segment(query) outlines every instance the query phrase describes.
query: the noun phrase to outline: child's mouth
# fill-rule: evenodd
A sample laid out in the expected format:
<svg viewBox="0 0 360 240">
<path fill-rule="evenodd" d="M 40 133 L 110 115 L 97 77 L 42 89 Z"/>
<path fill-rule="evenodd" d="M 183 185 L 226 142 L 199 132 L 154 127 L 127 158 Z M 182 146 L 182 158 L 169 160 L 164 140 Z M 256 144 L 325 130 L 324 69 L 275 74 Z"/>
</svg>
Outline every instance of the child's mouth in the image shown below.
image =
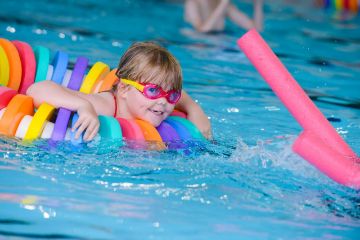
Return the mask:
<svg viewBox="0 0 360 240">
<path fill-rule="evenodd" d="M 152 113 L 158 116 L 160 116 L 164 114 L 164 111 L 161 111 L 153 109 L 149 109 Z"/>
</svg>

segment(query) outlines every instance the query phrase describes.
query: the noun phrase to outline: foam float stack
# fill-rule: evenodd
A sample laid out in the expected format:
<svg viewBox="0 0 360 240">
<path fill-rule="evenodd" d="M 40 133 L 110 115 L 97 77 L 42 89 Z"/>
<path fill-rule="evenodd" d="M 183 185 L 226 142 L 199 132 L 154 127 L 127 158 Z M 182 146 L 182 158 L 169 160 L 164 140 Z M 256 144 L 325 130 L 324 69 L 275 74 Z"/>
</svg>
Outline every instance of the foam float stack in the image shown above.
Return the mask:
<svg viewBox="0 0 360 240">
<path fill-rule="evenodd" d="M 102 62 L 97 62 L 91 66 L 87 58 L 81 56 L 76 59 L 73 69 L 69 69 L 69 57 L 67 53 L 60 51 L 56 51 L 51 62 L 51 53 L 48 48 L 41 46 L 32 47 L 27 43 L 19 41 L 10 41 L 0 37 L 0 134 L 16 137 L 30 141 L 40 138 L 49 139 L 56 141 L 69 140 L 76 144 L 82 142 L 82 138 L 75 140 L 73 132 L 69 130 L 75 124 L 78 115 L 65 108 L 56 109 L 48 103 L 42 103 L 35 112 L 32 98 L 25 95 L 28 88 L 34 83 L 46 80 L 51 80 L 67 88 L 87 94 L 110 90 L 117 79 L 115 74 L 116 69 L 110 70 L 109 66 Z M 123 139 L 138 141 L 155 141 L 159 149 L 166 149 L 165 142 L 197 140 L 205 140 L 199 130 L 179 112 L 174 111 L 173 116 L 168 117 L 159 127 L 155 128 L 148 122 L 141 120 L 132 120 L 107 116 L 99 116 L 100 125 L 99 134 L 102 139 L 116 139 L 119 146 L 123 144 Z M 169 148 L 174 145 L 169 144 Z"/>
<path fill-rule="evenodd" d="M 349 11 L 354 13 L 358 13 L 359 8 L 359 4 L 360 4 L 359 0 L 323 0 L 319 2 L 321 3 L 321 5 L 326 9 L 333 9 L 339 11 Z"/>
<path fill-rule="evenodd" d="M 293 150 L 328 176 L 340 184 L 360 189 L 360 159 L 336 131 L 288 71 L 257 31 L 253 29 L 248 32 L 237 41 L 238 45 L 268 84 L 298 122 L 304 130 L 295 142 L 293 146 Z"/>
</svg>

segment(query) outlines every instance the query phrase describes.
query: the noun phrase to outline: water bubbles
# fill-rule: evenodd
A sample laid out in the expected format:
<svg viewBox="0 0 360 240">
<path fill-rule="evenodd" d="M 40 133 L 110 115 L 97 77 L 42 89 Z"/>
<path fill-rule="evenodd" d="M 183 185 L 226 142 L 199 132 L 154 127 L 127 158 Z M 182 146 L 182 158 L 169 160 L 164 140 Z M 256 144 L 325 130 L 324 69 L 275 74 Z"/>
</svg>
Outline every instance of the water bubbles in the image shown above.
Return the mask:
<svg viewBox="0 0 360 240">
<path fill-rule="evenodd" d="M 43 29 L 40 29 L 38 28 L 34 30 L 34 33 L 39 35 L 43 35 L 47 34 L 47 30 Z"/>
<path fill-rule="evenodd" d="M 11 33 L 15 33 L 16 31 L 16 29 L 15 28 L 11 26 L 7 26 L 6 31 L 10 32 Z"/>
<path fill-rule="evenodd" d="M 231 108 L 227 108 L 227 112 L 230 113 L 238 113 L 240 110 L 238 108 L 232 107 Z"/>
<path fill-rule="evenodd" d="M 42 206 L 38 206 L 38 210 L 41 212 L 44 219 L 55 218 L 56 216 L 56 211 L 52 210 L 54 209 L 44 207 Z"/>
<path fill-rule="evenodd" d="M 220 195 L 219 199 L 225 201 L 229 200 L 228 199 L 228 196 L 226 194 L 221 196 Z"/>
<path fill-rule="evenodd" d="M 121 43 L 117 41 L 113 41 L 112 44 L 113 47 L 122 47 L 123 45 Z"/>
<path fill-rule="evenodd" d="M 339 127 L 335 129 L 337 130 L 336 131 L 341 135 L 345 135 L 349 133 L 349 131 L 342 128 L 343 127 Z"/>
<path fill-rule="evenodd" d="M 67 36 L 63 33 L 60 33 L 59 32 L 58 37 L 63 39 Z"/>
<path fill-rule="evenodd" d="M 76 41 L 78 40 L 78 36 L 76 35 L 71 35 L 71 40 L 75 42 Z"/>
<path fill-rule="evenodd" d="M 184 195 L 186 196 L 182 196 L 181 199 L 182 200 L 187 201 L 191 200 L 191 197 L 188 195 Z"/>
<path fill-rule="evenodd" d="M 275 106 L 265 106 L 265 109 L 269 111 L 278 111 L 281 109 L 279 107 Z"/>
<path fill-rule="evenodd" d="M 155 222 L 151 225 L 153 225 L 153 227 L 158 228 L 160 227 L 160 223 L 159 222 Z"/>
<path fill-rule="evenodd" d="M 23 208 L 31 211 L 36 209 L 37 208 L 33 205 L 24 205 Z"/>
</svg>

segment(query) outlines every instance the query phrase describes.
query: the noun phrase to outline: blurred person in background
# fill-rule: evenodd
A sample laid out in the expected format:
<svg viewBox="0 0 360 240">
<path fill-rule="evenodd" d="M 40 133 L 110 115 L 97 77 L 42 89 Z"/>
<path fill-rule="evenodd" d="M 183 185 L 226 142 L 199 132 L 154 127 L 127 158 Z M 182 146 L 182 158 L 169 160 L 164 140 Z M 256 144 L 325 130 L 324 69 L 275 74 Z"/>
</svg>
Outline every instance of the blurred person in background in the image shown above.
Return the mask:
<svg viewBox="0 0 360 240">
<path fill-rule="evenodd" d="M 190 23 L 198 32 L 208 33 L 213 32 L 219 32 L 224 31 L 225 27 L 225 20 L 228 19 L 238 26 L 247 30 L 255 28 L 259 31 L 261 31 L 263 27 L 263 0 L 253 0 L 253 18 L 250 17 L 245 13 L 238 8 L 229 0 L 185 0 L 185 12 L 184 17 L 186 22 Z"/>
</svg>

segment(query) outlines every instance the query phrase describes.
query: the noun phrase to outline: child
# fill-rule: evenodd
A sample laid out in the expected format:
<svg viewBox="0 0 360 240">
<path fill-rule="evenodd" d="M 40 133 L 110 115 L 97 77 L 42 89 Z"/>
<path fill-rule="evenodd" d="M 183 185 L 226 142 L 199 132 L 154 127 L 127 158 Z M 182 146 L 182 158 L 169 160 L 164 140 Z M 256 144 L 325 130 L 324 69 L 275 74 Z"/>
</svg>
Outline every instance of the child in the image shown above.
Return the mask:
<svg viewBox="0 0 360 240">
<path fill-rule="evenodd" d="M 206 32 L 223 31 L 225 27 L 225 20 L 227 17 L 233 22 L 240 27 L 244 28 L 248 30 L 255 27 L 258 31 L 262 30 L 263 14 L 263 0 L 254 0 L 254 19 L 249 18 L 246 14 L 241 11 L 229 0 L 185 0 L 185 20 L 191 24 L 197 31 L 202 32 Z"/>
<path fill-rule="evenodd" d="M 43 81 L 32 85 L 27 91 L 27 95 L 33 97 L 35 106 L 39 106 L 42 102 L 46 102 L 58 108 L 62 107 L 73 111 L 77 111 L 79 118 L 72 130 L 76 131 L 75 138 L 80 137 L 81 133 L 85 131 L 83 138 L 86 142 L 93 139 L 99 130 L 99 124 L 98 115 L 106 115 L 130 119 L 141 119 L 147 121 L 156 127 L 171 114 L 175 107 L 179 110 L 186 112 L 189 120 L 192 121 L 207 138 L 211 138 L 211 129 L 209 120 L 200 107 L 182 89 L 182 74 L 180 66 L 177 60 L 164 48 L 154 43 L 146 42 L 141 42 L 133 45 L 125 52 L 120 61 L 116 75 L 120 78 L 115 85 L 112 91 L 97 93 L 98 94 L 86 94 L 68 89 L 51 81 Z"/>
</svg>

